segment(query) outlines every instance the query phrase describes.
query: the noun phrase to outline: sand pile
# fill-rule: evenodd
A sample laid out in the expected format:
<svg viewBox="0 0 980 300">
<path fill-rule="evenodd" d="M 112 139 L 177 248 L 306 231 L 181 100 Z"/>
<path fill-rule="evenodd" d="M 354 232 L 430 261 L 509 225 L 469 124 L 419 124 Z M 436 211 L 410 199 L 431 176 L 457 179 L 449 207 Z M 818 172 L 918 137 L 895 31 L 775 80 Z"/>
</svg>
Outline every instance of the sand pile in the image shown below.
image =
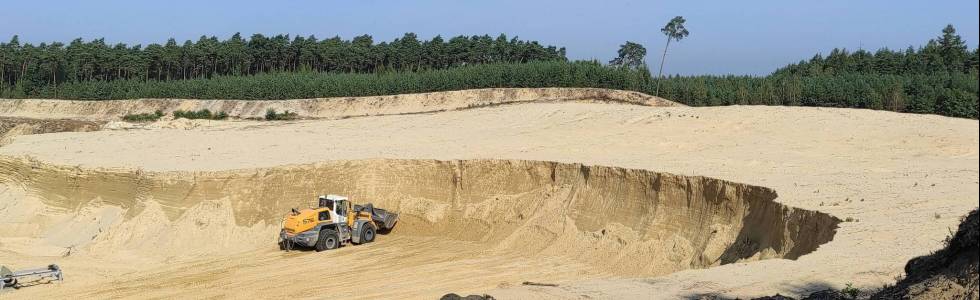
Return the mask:
<svg viewBox="0 0 980 300">
<path fill-rule="evenodd" d="M 9 117 L 0 117 L 0 146 L 9 143 L 15 136 L 61 132 L 81 132 L 98 130 L 103 122 L 84 121 L 61 119 L 40 119 Z"/>
<path fill-rule="evenodd" d="M 401 160 L 346 161 L 268 169 L 210 172 L 154 172 L 89 170 L 53 166 L 27 160 L 3 159 L 0 163 L 0 183 L 10 192 L 21 191 L 0 209 L 0 216 L 18 229 L 0 233 L 2 238 L 23 237 L 46 248 L 72 248 L 76 255 L 102 256 L 125 252 L 135 256 L 164 258 L 245 251 L 273 245 L 281 215 L 293 207 L 306 207 L 317 194 L 336 193 L 348 195 L 356 202 L 369 202 L 401 213 L 402 219 L 395 231 L 398 236 L 420 236 L 483 243 L 492 250 L 531 256 L 561 257 L 589 264 L 608 273 L 627 275 L 658 275 L 691 268 L 701 268 L 734 262 L 774 258 L 798 258 L 833 238 L 839 220 L 822 213 L 786 207 L 773 201 L 777 195 L 771 189 L 703 177 L 689 177 L 630 169 L 530 161 L 490 160 L 460 161 Z"/>
<path fill-rule="evenodd" d="M 617 103 L 650 106 L 684 106 L 661 98 L 636 92 L 591 88 L 492 88 L 469 90 L 385 96 L 325 98 L 293 100 L 214 100 L 152 99 L 97 101 L 23 99 L 0 101 L 0 116 L 44 118 L 67 118 L 108 121 L 118 120 L 126 114 L 149 113 L 159 110 L 169 115 L 175 110 L 193 111 L 208 109 L 214 112 L 225 112 L 234 117 L 243 118 L 262 118 L 268 109 L 295 112 L 302 118 L 344 118 L 349 117 L 437 112 L 509 104 L 547 102 L 594 102 Z"/>
</svg>

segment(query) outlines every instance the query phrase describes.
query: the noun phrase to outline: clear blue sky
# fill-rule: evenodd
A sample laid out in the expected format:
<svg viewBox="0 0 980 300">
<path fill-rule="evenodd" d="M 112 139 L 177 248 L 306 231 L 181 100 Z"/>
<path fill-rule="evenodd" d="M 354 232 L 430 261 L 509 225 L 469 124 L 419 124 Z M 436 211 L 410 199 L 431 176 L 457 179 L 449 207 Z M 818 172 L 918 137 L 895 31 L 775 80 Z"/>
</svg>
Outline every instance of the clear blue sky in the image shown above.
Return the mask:
<svg viewBox="0 0 980 300">
<path fill-rule="evenodd" d="M 90 38 L 105 37 L 109 43 L 161 43 L 171 36 L 181 41 L 211 34 L 225 39 L 235 32 L 272 34 L 283 33 L 330 37 L 337 35 L 347 38 L 364 33 L 373 35 L 376 41 L 393 39 L 410 30 L 422 37 L 504 33 L 568 48 L 569 58 L 610 60 L 625 40 L 638 42 L 648 47 L 648 64 L 656 65 L 665 42 L 659 30 L 672 16 L 683 15 L 692 36 L 670 47 L 665 72 L 675 74 L 766 74 L 778 67 L 837 47 L 874 49 L 885 47 L 902 49 L 910 45 L 919 45 L 936 36 L 946 24 L 953 24 L 972 48 L 978 47 L 978 0 L 912 1 L 908 0 L 760 1 L 540 1 L 522 0 L 472 1 L 183 1 L 150 1 L 94 0 L 89 1 L 7 1 L 0 10 L 0 39 L 6 40 L 17 33 L 23 42 L 68 41 L 77 37 Z"/>
</svg>

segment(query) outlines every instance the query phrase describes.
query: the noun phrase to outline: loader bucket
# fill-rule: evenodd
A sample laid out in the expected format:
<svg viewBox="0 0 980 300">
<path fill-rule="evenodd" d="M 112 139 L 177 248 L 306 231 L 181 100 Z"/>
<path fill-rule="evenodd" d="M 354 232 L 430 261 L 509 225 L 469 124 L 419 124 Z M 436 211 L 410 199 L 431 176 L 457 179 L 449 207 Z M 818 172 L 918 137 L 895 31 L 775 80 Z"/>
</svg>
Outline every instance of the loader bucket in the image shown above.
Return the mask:
<svg viewBox="0 0 980 300">
<path fill-rule="evenodd" d="M 381 227 L 380 230 L 389 230 L 393 228 L 397 222 L 398 218 L 398 213 L 388 212 L 387 210 L 379 208 L 375 208 L 372 203 L 368 203 L 364 205 L 355 205 L 354 209 L 359 212 L 369 212 L 371 216 L 371 219 Z"/>
</svg>

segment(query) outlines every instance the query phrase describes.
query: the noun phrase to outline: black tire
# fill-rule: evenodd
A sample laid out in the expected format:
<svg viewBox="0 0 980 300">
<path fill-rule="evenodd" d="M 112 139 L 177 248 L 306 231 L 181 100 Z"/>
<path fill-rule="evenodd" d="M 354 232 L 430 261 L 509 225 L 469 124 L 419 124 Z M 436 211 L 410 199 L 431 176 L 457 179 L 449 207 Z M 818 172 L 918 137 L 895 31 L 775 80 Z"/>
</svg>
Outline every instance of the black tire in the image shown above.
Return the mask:
<svg viewBox="0 0 980 300">
<path fill-rule="evenodd" d="M 336 231 L 328 229 L 325 229 L 320 231 L 318 239 L 315 245 L 315 250 L 318 252 L 322 251 L 335 249 L 340 246 L 340 241 Z"/>
<path fill-rule="evenodd" d="M 4 287 L 13 287 L 17 285 L 17 279 L 13 278 L 5 278 L 7 279 L 3 279 Z"/>
<path fill-rule="evenodd" d="M 374 226 L 375 225 L 373 225 L 369 223 L 365 223 L 364 226 L 366 227 L 362 229 L 361 237 L 360 240 L 362 244 L 369 243 L 373 242 L 377 234 L 377 232 Z"/>
</svg>

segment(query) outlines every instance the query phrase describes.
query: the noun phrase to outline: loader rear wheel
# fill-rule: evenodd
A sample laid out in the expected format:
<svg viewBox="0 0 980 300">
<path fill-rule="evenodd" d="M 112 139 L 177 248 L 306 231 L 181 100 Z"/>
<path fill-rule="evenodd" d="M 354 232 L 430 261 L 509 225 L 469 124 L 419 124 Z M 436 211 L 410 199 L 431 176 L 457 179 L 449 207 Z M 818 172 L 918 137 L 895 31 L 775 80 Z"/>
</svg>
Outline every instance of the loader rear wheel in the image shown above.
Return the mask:
<svg viewBox="0 0 980 300">
<path fill-rule="evenodd" d="M 376 231 L 373 225 L 369 224 L 365 224 L 365 227 L 362 232 L 361 237 L 361 243 L 370 243 L 374 241 L 376 235 Z"/>
<path fill-rule="evenodd" d="M 340 243 L 339 238 L 337 234 L 334 230 L 325 229 L 325 230 L 320 231 L 318 239 L 315 245 L 315 250 L 318 252 L 322 251 L 335 249 L 339 247 Z"/>
</svg>

